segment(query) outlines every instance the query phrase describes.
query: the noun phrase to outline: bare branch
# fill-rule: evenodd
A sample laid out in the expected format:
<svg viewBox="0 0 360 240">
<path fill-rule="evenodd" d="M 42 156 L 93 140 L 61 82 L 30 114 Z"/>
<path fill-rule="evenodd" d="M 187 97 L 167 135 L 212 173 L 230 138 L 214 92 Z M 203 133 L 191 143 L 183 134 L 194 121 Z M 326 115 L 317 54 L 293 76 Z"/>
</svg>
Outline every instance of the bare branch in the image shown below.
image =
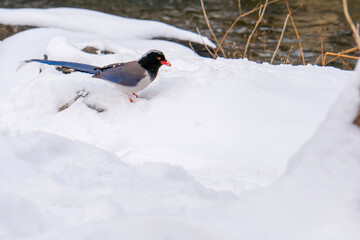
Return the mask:
<svg viewBox="0 0 360 240">
<path fill-rule="evenodd" d="M 282 32 L 278 42 L 277 46 L 275 50 L 272 58 L 270 62 L 270 64 L 272 64 L 274 60 L 276 54 L 278 50 L 282 40 L 287 24 L 288 20 L 290 15 L 288 13 L 287 16 L 285 20 Z"/>
<path fill-rule="evenodd" d="M 360 45 L 360 40 L 359 31 L 355 26 L 351 18 L 349 13 L 348 8 L 347 0 L 342 0 L 344 12 L 346 19 L 348 22 L 353 32 L 353 35 L 356 42 L 359 47 Z"/>
<path fill-rule="evenodd" d="M 266 8 L 268 4 L 268 0 L 266 0 L 266 1 L 263 7 L 261 9 L 260 7 L 259 15 L 261 11 L 261 14 L 258 20 L 255 25 L 255 26 L 248 39 L 244 52 L 244 57 L 246 57 L 247 50 L 251 39 L 255 31 L 259 25 L 263 18 Z"/>
<path fill-rule="evenodd" d="M 285 0 L 286 2 L 287 7 L 290 18 L 294 29 L 297 37 L 298 39 L 300 49 L 302 58 L 303 65 L 305 65 L 305 61 L 302 47 L 299 34 L 298 33 L 297 29 L 294 22 L 290 8 L 287 0 Z"/>
<path fill-rule="evenodd" d="M 203 14 L 205 18 L 208 28 L 211 34 L 215 40 L 218 46 L 219 46 L 219 42 L 212 29 L 206 13 L 204 5 L 203 0 L 200 0 L 200 1 L 202 8 Z M 223 52 L 224 57 L 226 56 L 225 52 L 221 47 L 222 54 Z M 214 56 L 213 54 L 213 58 L 216 58 L 217 57 L 216 53 Z"/>
</svg>

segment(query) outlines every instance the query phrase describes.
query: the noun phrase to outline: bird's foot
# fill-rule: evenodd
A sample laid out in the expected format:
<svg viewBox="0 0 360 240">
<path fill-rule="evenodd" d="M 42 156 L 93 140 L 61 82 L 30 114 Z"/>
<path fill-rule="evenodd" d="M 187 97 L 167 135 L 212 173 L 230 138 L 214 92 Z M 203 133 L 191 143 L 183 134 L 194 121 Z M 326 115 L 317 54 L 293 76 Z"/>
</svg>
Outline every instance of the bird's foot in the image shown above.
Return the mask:
<svg viewBox="0 0 360 240">
<path fill-rule="evenodd" d="M 132 103 L 135 101 L 132 99 L 132 96 L 136 96 L 134 97 L 139 98 L 139 96 L 135 93 L 131 93 L 133 94 L 128 94 L 129 101 Z"/>
</svg>

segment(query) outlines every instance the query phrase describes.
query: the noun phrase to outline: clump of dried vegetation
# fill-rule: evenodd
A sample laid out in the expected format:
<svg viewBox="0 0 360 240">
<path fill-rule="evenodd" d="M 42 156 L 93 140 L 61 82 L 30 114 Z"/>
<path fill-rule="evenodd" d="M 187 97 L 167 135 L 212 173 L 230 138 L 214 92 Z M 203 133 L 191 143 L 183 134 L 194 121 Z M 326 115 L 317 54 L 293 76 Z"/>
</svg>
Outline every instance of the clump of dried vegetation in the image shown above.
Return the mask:
<svg viewBox="0 0 360 240">
<path fill-rule="evenodd" d="M 219 42 L 218 38 L 215 35 L 212 29 L 209 21 L 206 12 L 203 0 L 200 0 L 204 17 L 205 17 L 206 22 L 212 36 L 211 39 L 215 41 L 217 48 L 213 49 L 206 48 L 213 58 L 217 58 L 220 50 L 223 57 L 233 57 L 237 55 L 244 58 L 246 57 L 251 58 L 249 51 L 249 46 L 253 40 L 261 22 L 263 21 L 265 12 L 268 5 L 281 1 L 279 0 L 274 0 L 272 1 L 266 0 L 264 4 L 260 3 L 253 9 L 245 13 L 241 13 L 241 0 L 238 0 L 239 15 L 225 33 Z M 319 64 L 325 66 L 334 61 L 340 61 L 346 69 L 353 70 L 344 59 L 349 59 L 358 60 L 359 58 L 360 43 L 359 24 L 355 25 L 349 13 L 347 0 L 342 0 L 342 5 L 345 17 L 352 31 L 353 37 L 355 41 L 355 46 L 349 49 L 336 53 L 324 51 L 323 34 L 323 29 L 319 28 L 319 33 L 321 48 L 321 53 L 320 55 L 313 64 Z M 255 12 L 258 12 L 258 18 L 252 31 L 247 38 L 245 46 L 242 53 L 236 47 L 233 54 L 227 54 L 222 47 L 227 36 L 239 20 L 244 17 Z M 296 27 L 295 21 L 292 16 L 299 9 L 291 10 L 288 0 L 285 0 L 285 2 L 288 13 L 284 21 L 283 28 L 276 47 L 273 52 L 270 64 L 273 64 L 275 58 L 281 44 L 285 31 L 286 31 L 289 19 L 290 19 L 292 26 L 297 38 L 301 56 L 301 60 L 303 65 L 307 64 L 305 60 L 300 36 Z M 359 107 L 359 111 L 353 122 L 356 125 L 360 127 L 360 105 Z M 284 63 L 289 63 L 287 58 Z M 264 49 L 266 52 L 266 47 L 264 44 Z M 265 56 L 265 61 L 267 60 Z"/>
<path fill-rule="evenodd" d="M 303 50 L 301 37 L 296 26 L 293 16 L 302 6 L 292 10 L 287 0 L 267 0 L 263 3 L 259 2 L 258 5 L 251 10 L 245 13 L 242 13 L 241 8 L 241 0 L 237 0 L 239 9 L 239 15 L 225 32 L 220 40 L 215 35 L 208 18 L 203 0 L 200 0 L 204 17 L 211 35 L 210 39 L 211 39 L 216 43 L 217 47 L 216 49 L 211 49 L 207 47 L 205 48 L 213 58 L 217 58 L 219 54 L 223 57 L 238 58 L 247 58 L 252 61 L 252 53 L 251 44 L 252 46 L 256 39 L 262 41 L 264 46 L 264 61 L 273 64 L 277 57 L 278 52 L 283 40 L 284 33 L 289 30 L 288 25 L 289 20 L 296 37 L 301 58 L 296 62 L 304 65 L 310 64 L 325 66 L 338 61 L 337 65 L 344 69 L 352 70 L 355 62 L 359 59 L 360 47 L 356 34 L 358 35 L 359 29 L 359 25 L 355 26 L 349 14 L 347 1 L 343 0 L 343 7 L 345 16 L 354 34 L 354 38 L 358 45 L 340 52 L 329 52 L 324 50 L 324 41 L 323 37 L 325 28 L 320 26 L 318 30 L 319 43 L 321 46 L 321 52 L 314 62 L 306 62 Z M 258 32 L 260 26 L 266 15 L 265 13 L 268 6 L 275 3 L 278 4 L 285 4 L 287 11 L 283 26 L 282 31 L 275 49 L 274 50 L 270 50 L 266 43 L 266 36 Z M 250 34 L 245 36 L 245 44 L 242 46 L 235 46 L 236 44 L 225 43 L 225 40 L 231 31 L 239 21 L 241 19 L 251 14 L 255 14 L 258 13 L 258 18 Z M 292 49 L 291 47 L 286 58 L 281 60 L 280 62 L 287 64 L 295 63 L 289 59 Z M 229 46 L 233 49 L 233 52 L 225 51 L 223 47 L 224 45 Z M 272 55 L 271 59 L 266 56 L 272 51 Z M 348 64 L 347 60 L 352 60 L 352 65 Z"/>
</svg>

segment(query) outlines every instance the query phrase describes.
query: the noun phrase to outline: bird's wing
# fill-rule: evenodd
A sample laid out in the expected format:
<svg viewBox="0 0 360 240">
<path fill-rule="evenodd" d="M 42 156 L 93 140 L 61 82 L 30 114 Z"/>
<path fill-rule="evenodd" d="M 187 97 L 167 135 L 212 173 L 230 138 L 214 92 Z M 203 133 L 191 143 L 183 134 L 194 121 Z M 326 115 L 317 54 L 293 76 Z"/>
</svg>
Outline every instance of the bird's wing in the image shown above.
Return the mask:
<svg viewBox="0 0 360 240">
<path fill-rule="evenodd" d="M 94 75 L 93 77 L 102 79 L 110 81 L 114 83 L 126 86 L 135 86 L 145 77 L 146 77 L 145 69 L 140 66 L 137 62 L 138 61 L 134 61 L 125 63 L 118 64 L 114 64 L 108 65 L 102 68 L 102 71 Z"/>
</svg>

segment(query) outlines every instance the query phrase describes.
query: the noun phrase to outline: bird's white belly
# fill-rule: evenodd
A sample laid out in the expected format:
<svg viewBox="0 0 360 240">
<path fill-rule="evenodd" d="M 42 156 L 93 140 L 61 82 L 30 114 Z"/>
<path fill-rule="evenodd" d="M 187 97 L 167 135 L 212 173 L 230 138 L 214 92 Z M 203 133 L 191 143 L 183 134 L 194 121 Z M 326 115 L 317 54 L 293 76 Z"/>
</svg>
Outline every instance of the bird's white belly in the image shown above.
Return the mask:
<svg viewBox="0 0 360 240">
<path fill-rule="evenodd" d="M 150 76 L 146 73 L 146 77 L 140 81 L 138 83 L 136 86 L 128 86 L 117 84 L 114 85 L 122 92 L 126 94 L 129 94 L 138 92 L 144 89 L 151 84 Z"/>
</svg>

